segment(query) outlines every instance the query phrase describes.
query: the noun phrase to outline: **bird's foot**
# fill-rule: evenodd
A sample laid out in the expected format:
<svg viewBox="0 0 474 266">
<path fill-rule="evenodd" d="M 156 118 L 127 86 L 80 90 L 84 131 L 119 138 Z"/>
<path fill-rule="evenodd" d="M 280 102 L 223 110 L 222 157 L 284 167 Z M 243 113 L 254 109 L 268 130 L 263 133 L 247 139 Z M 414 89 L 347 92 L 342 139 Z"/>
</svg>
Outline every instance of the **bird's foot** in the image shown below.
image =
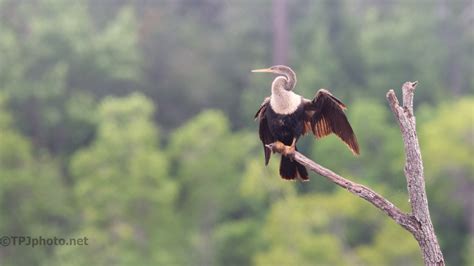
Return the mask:
<svg viewBox="0 0 474 266">
<path fill-rule="evenodd" d="M 268 148 L 274 153 L 277 152 L 282 154 L 283 155 L 288 157 L 292 160 L 294 159 L 295 155 L 295 147 L 294 145 L 288 146 L 283 143 L 279 141 L 277 141 L 275 142 L 270 144 L 264 145 Z"/>
<path fill-rule="evenodd" d="M 295 146 L 291 145 L 293 146 L 286 146 L 285 144 L 284 149 L 285 150 L 281 153 L 285 156 L 286 156 L 292 160 L 290 161 L 293 161 L 295 157 Z"/>
<path fill-rule="evenodd" d="M 276 152 L 281 153 L 285 150 L 285 146 L 282 142 L 278 141 L 276 141 L 276 142 L 265 145 L 268 148 L 274 153 Z"/>
</svg>

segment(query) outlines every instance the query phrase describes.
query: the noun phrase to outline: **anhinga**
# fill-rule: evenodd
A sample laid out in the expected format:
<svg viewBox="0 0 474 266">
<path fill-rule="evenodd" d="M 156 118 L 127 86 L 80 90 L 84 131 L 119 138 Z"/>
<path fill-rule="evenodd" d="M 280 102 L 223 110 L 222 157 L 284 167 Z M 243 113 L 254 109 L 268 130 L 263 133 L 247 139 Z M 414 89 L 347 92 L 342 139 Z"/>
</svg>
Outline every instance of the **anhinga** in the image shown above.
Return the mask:
<svg viewBox="0 0 474 266">
<path fill-rule="evenodd" d="M 265 99 L 256 113 L 255 118 L 259 120 L 259 135 L 264 147 L 265 161 L 265 166 L 269 162 L 271 151 L 266 145 L 271 144 L 279 144 L 283 143 L 285 147 L 281 160 L 279 173 L 283 179 L 293 180 L 297 178 L 301 180 L 309 180 L 307 171 L 305 167 L 292 159 L 295 150 L 297 150 L 295 145 L 299 137 L 311 131 L 317 138 L 321 138 L 332 133 L 334 133 L 343 140 L 354 154 L 359 154 L 359 149 L 356 137 L 344 113 L 346 106 L 328 91 L 324 89 L 320 89 L 316 94 L 313 100 L 308 100 L 293 92 L 296 84 L 296 75 L 292 69 L 283 65 L 277 65 L 269 68 L 263 69 L 252 70 L 252 72 L 267 72 L 279 75 L 274 80 L 271 87 L 271 96 Z"/>
</svg>

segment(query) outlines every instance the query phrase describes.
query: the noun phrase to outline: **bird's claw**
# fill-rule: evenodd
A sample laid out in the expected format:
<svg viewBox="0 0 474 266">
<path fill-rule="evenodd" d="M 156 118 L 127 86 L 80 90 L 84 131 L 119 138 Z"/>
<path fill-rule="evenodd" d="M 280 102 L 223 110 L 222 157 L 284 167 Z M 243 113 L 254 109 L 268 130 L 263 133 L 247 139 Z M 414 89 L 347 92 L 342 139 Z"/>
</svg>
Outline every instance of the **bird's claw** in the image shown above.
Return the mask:
<svg viewBox="0 0 474 266">
<path fill-rule="evenodd" d="M 264 145 L 266 147 L 272 151 L 273 153 L 277 152 L 282 154 L 283 155 L 289 157 L 292 161 L 295 157 L 295 146 L 288 146 L 283 143 L 279 141 L 276 141 L 276 142 Z"/>
<path fill-rule="evenodd" d="M 283 153 L 285 149 L 285 145 L 281 142 L 280 141 L 276 141 L 276 142 L 264 145 L 266 147 L 272 151 L 274 153 L 276 152 Z"/>
<path fill-rule="evenodd" d="M 265 147 L 272 151 L 274 153 L 275 152 L 273 147 L 275 146 L 272 144 L 266 144 Z"/>
<path fill-rule="evenodd" d="M 295 157 L 295 146 L 284 146 L 284 151 L 282 153 L 283 155 L 288 157 L 289 158 L 293 161 Z"/>
</svg>

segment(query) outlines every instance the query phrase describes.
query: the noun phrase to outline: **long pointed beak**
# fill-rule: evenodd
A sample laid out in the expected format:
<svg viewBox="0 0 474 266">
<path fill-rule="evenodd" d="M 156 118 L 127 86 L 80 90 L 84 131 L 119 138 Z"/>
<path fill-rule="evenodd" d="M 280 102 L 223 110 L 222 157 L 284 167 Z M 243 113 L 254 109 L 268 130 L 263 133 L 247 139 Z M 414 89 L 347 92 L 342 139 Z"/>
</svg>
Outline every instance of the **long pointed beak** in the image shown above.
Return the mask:
<svg viewBox="0 0 474 266">
<path fill-rule="evenodd" d="M 250 71 L 253 72 L 264 72 L 273 73 L 273 70 L 269 69 L 271 68 L 266 68 L 264 69 L 257 69 Z"/>
</svg>

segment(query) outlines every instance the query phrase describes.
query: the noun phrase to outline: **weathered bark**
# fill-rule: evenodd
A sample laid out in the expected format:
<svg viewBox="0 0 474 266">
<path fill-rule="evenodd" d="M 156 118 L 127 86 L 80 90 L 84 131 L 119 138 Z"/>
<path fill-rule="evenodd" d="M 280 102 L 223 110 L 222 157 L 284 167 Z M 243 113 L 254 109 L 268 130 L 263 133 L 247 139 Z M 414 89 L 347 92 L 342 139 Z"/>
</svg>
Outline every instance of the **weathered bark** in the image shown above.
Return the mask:
<svg viewBox="0 0 474 266">
<path fill-rule="evenodd" d="M 388 101 L 394 115 L 400 127 L 404 144 L 406 158 L 404 171 L 407 181 L 407 185 L 413 217 L 419 224 L 419 229 L 412 232 L 420 246 L 423 256 L 426 265 L 444 265 L 444 259 L 434 231 L 430 216 L 427 197 L 425 187 L 422 158 L 416 131 L 416 122 L 413 110 L 413 98 L 417 82 L 407 82 L 402 86 L 403 100 L 403 107 L 400 106 L 394 91 L 390 90 L 387 94 Z"/>
<path fill-rule="evenodd" d="M 444 259 L 434 231 L 429 212 L 423 173 L 423 167 L 420 149 L 416 132 L 415 119 L 413 112 L 413 102 L 414 92 L 417 82 L 407 82 L 402 86 L 403 96 L 403 107 L 400 106 L 393 90 L 390 90 L 387 94 L 387 99 L 400 127 L 404 143 L 406 159 L 405 166 L 405 174 L 407 181 L 408 193 L 411 206 L 411 213 L 408 214 L 403 212 L 395 205 L 371 189 L 363 185 L 356 183 L 344 178 L 314 162 L 298 152 L 295 152 L 294 159 L 312 171 L 327 178 L 328 180 L 371 203 L 412 234 L 419 244 L 423 257 L 425 265 L 444 265 Z M 281 145 L 272 145 L 266 145 L 275 152 L 281 153 L 285 152 L 285 147 Z"/>
</svg>

